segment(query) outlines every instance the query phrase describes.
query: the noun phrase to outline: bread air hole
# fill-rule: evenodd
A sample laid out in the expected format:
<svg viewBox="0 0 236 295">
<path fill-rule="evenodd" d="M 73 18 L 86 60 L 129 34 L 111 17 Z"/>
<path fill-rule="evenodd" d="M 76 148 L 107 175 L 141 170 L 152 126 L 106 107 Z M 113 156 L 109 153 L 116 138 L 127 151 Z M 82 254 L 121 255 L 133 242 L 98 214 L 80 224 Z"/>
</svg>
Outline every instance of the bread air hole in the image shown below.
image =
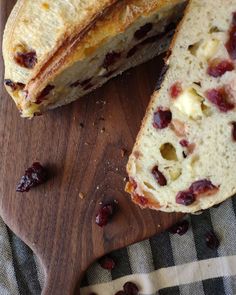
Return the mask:
<svg viewBox="0 0 236 295">
<path fill-rule="evenodd" d="M 160 148 L 160 152 L 163 158 L 169 161 L 176 161 L 178 160 L 175 147 L 170 143 L 167 143 L 163 144 Z"/>
<path fill-rule="evenodd" d="M 199 48 L 203 41 L 204 40 L 201 40 L 197 42 L 188 46 L 188 49 L 190 53 L 194 56 L 196 56 L 198 48 Z"/>
</svg>

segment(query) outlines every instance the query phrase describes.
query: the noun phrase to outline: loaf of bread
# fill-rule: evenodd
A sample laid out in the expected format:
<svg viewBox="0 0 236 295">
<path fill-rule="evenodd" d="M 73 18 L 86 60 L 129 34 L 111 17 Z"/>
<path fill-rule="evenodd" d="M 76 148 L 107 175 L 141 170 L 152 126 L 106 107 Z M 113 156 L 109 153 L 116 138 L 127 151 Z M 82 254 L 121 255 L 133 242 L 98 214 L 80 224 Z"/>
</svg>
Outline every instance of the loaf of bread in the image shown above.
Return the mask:
<svg viewBox="0 0 236 295">
<path fill-rule="evenodd" d="M 5 64 L 5 84 L 8 92 L 13 98 L 23 117 L 32 117 L 45 111 L 71 102 L 105 83 L 109 79 L 161 53 L 167 48 L 173 28 L 182 15 L 186 0 L 124 0 L 120 1 L 114 0 L 56 0 L 51 0 L 44 2 L 40 0 L 18 0 L 6 26 L 3 42 L 3 53 Z"/>
<path fill-rule="evenodd" d="M 210 207 L 223 201 L 236 193 L 236 71 L 236 0 L 191 0 L 185 11 L 185 15 L 175 34 L 164 71 L 165 73 L 162 84 L 153 95 L 132 153 L 129 160 L 127 168 L 129 179 L 126 189 L 131 195 L 134 202 L 141 206 L 168 212 L 186 212 L 193 213 Z"/>
</svg>

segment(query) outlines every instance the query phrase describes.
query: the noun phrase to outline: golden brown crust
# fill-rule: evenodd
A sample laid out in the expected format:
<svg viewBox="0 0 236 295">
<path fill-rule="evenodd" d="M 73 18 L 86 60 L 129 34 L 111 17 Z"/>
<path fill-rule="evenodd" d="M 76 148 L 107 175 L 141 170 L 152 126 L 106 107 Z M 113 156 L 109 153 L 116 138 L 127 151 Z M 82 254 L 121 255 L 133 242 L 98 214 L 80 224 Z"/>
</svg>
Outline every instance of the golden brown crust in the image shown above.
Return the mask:
<svg viewBox="0 0 236 295">
<path fill-rule="evenodd" d="M 25 90 L 28 95 L 26 98 L 34 102 L 37 96 L 48 83 L 48 81 L 52 79 L 71 64 L 78 58 L 78 50 L 83 51 L 83 46 L 85 47 L 89 40 L 96 40 L 96 34 L 105 28 L 115 27 L 115 34 L 117 34 L 133 23 L 136 18 L 142 15 L 149 14 L 154 10 L 168 9 L 168 6 L 172 6 L 177 3 L 183 2 L 183 0 L 151 0 L 147 2 L 146 0 L 115 0 L 105 1 L 101 1 L 107 4 L 106 8 L 101 11 L 96 11 L 96 14 L 90 17 L 90 22 L 82 28 L 80 23 L 76 28 L 76 34 L 70 34 L 66 31 L 62 30 L 59 40 L 56 45 L 49 52 L 39 56 L 37 65 L 33 70 L 23 69 L 21 67 L 20 71 L 13 71 L 17 66 L 15 65 L 13 60 L 9 60 L 9 56 L 5 53 L 4 56 L 6 64 L 6 78 L 18 82 L 26 84 Z M 15 35 L 14 26 L 16 24 L 20 25 L 17 20 L 22 18 L 23 12 L 22 11 L 22 4 L 28 2 L 28 0 L 20 0 L 13 12 L 6 29 L 4 41 L 5 47 L 4 52 L 9 51 L 5 49 Z M 11 93 L 10 93 L 16 101 L 24 98 L 18 98 L 16 93 Z M 127 10 L 126 16 L 121 15 Z M 95 0 L 91 0 L 88 2 L 99 2 Z M 76 0 L 72 0 L 68 2 L 76 2 Z M 125 21 L 121 20 L 124 16 Z"/>
</svg>

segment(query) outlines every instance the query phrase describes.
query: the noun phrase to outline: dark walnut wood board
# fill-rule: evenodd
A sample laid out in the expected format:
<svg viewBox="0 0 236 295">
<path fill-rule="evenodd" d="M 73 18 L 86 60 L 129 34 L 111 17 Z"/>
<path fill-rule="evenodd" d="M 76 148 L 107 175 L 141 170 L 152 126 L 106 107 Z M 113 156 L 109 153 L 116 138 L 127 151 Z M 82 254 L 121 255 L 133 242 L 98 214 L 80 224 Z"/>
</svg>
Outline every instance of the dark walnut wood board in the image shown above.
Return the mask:
<svg viewBox="0 0 236 295">
<path fill-rule="evenodd" d="M 175 214 L 166 214 L 149 210 L 142 210 L 132 203 L 124 190 L 125 165 L 127 161 L 127 157 L 122 158 L 121 153 L 123 147 L 130 152 L 141 123 L 150 96 L 153 90 L 162 66 L 161 57 L 128 72 L 111 81 L 100 89 L 74 103 L 31 120 L 21 118 L 13 102 L 1 85 L 0 125 L 0 195 L 1 199 L 0 214 L 11 229 L 29 245 L 38 256 L 43 264 L 46 276 L 46 283 L 42 294 L 53 295 L 59 295 L 79 294 L 79 283 L 84 272 L 91 263 L 106 253 L 152 236 L 163 231 L 178 220 L 182 216 Z M 35 160 L 50 167 L 53 177 L 45 184 L 25 194 L 16 193 L 15 188 L 25 169 L 29 167 Z M 119 201 L 119 210 L 110 224 L 105 227 L 101 228 L 95 224 L 95 216 L 101 201 L 108 201 L 114 199 Z M 0 24 L 1 38 L 6 20 L 15 2 L 11 0 L 0 0 Z M 1 84 L 3 85 L 4 66 L 1 58 L 0 66 Z M 83 200 L 79 197 L 80 191 L 86 196 Z M 85 125 L 81 128 L 80 123 Z"/>
</svg>

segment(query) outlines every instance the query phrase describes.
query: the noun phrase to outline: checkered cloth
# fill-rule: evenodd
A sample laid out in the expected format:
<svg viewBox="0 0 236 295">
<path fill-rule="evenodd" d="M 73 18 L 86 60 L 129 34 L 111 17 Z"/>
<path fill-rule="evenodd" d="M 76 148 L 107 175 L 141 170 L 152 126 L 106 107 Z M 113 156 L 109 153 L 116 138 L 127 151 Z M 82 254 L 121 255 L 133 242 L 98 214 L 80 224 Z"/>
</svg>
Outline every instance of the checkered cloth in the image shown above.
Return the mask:
<svg viewBox="0 0 236 295">
<path fill-rule="evenodd" d="M 97 262 L 88 270 L 83 282 L 81 291 L 82 295 L 86 295 L 92 292 L 102 295 L 114 295 L 123 285 L 127 281 L 133 281 L 140 287 L 140 294 L 149 295 L 153 294 L 168 295 L 232 295 L 236 294 L 236 197 L 223 203 L 220 207 L 205 211 L 201 215 L 189 216 L 190 228 L 186 234 L 182 236 L 165 233 L 110 254 L 118 264 L 111 272 L 103 269 Z M 0 295 L 7 295 L 37 295 L 41 293 L 44 280 L 40 265 L 31 250 L 8 229 L 1 220 L 0 225 L 0 258 Z M 220 241 L 220 247 L 216 250 L 209 249 L 206 245 L 204 236 L 208 230 L 213 230 L 217 235 Z"/>
</svg>

